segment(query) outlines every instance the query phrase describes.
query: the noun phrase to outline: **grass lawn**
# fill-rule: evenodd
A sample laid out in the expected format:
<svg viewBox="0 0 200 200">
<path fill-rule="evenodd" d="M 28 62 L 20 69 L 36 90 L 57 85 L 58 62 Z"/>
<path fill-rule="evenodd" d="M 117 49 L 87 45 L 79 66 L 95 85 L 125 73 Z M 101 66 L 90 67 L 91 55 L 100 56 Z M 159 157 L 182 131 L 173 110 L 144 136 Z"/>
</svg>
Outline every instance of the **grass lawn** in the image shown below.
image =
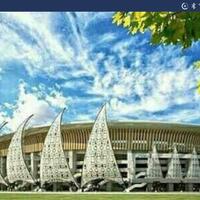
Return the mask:
<svg viewBox="0 0 200 200">
<path fill-rule="evenodd" d="M 17 193 L 0 193 L 0 200 L 108 200 L 106 199 L 113 200 L 141 200 L 200 200 L 200 193 L 198 194 L 138 194 L 134 193 L 130 194 L 124 193 L 126 194 L 30 194 L 26 193 L 22 194 Z"/>
</svg>

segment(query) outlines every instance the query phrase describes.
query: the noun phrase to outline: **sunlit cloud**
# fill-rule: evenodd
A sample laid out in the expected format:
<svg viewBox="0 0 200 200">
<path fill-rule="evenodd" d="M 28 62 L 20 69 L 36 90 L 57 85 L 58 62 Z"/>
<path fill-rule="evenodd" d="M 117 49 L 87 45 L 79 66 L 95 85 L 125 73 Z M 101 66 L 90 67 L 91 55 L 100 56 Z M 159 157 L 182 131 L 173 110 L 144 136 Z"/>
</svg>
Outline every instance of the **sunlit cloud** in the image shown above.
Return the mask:
<svg viewBox="0 0 200 200">
<path fill-rule="evenodd" d="M 196 43 L 186 51 L 182 51 L 180 47 L 171 46 L 154 46 L 149 43 L 150 33 L 138 34 L 134 36 L 130 35 L 124 30 L 112 24 L 112 13 L 83 13 L 0 13 L 0 44 L 0 96 L 0 121 L 8 121 L 8 129 L 13 131 L 22 120 L 31 114 L 35 114 L 32 122 L 32 126 L 50 124 L 58 112 L 64 107 L 68 108 L 64 118 L 64 122 L 94 120 L 97 111 L 103 103 L 107 102 L 109 120 L 153 120 L 192 123 L 200 123 L 198 112 L 200 105 L 200 98 L 196 91 L 196 85 L 199 74 L 191 65 L 196 58 L 193 52 L 200 50 L 200 44 Z M 16 83 L 16 87 L 8 87 L 9 78 Z"/>
</svg>

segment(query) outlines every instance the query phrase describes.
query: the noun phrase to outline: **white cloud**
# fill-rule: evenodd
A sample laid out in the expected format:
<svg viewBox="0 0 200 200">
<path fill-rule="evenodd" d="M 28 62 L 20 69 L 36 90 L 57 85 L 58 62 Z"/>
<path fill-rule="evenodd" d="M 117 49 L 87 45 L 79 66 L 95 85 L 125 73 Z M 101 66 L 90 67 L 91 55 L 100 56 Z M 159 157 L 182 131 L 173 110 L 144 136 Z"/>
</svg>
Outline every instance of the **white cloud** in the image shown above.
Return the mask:
<svg viewBox="0 0 200 200">
<path fill-rule="evenodd" d="M 7 128 L 11 131 L 15 131 L 18 125 L 25 119 L 29 116 L 33 114 L 34 114 L 34 116 L 31 121 L 31 126 L 35 126 L 49 124 L 51 123 L 57 114 L 57 109 L 61 110 L 62 108 L 66 107 L 69 102 L 69 99 L 63 96 L 60 92 L 55 90 L 50 93 L 49 95 L 47 94 L 46 93 L 44 97 L 44 91 L 39 92 L 41 88 L 41 87 L 34 90 L 34 92 L 28 92 L 27 89 L 27 85 L 23 82 L 21 82 L 19 86 L 19 94 L 15 105 L 14 105 L 6 103 L 3 105 L 9 109 L 12 108 L 13 112 L 14 113 L 10 116 L 5 112 L 1 111 L 0 114 L 0 121 L 7 121 L 9 122 L 7 126 Z"/>
<path fill-rule="evenodd" d="M 7 121 L 8 117 L 9 116 L 5 115 L 7 114 L 2 111 L 0 111 L 0 124 L 3 122 Z"/>
<path fill-rule="evenodd" d="M 12 116 L 8 122 L 9 122 L 8 126 L 11 130 L 15 130 L 20 123 L 31 114 L 34 114 L 34 116 L 30 123 L 33 125 L 38 125 L 48 123 L 53 119 L 55 115 L 55 113 L 54 109 L 44 100 L 38 98 L 37 94 L 32 93 L 28 93 L 26 90 L 25 84 L 23 83 L 21 83 L 19 87 L 19 96 L 17 100 L 17 102 L 13 111 L 13 115 Z"/>
<path fill-rule="evenodd" d="M 83 13 L 73 14 L 69 13 L 63 14 L 62 19 L 64 23 L 62 30 L 58 31 L 56 24 L 56 14 L 50 13 L 4 13 L 0 15 L 2 22 L 0 25 L 0 41 L 1 45 L 0 50 L 0 64 L 12 61 L 22 62 L 31 76 L 44 76 L 48 79 L 61 79 L 62 83 L 51 90 L 46 91 L 48 86 L 40 84 L 29 92 L 26 86 L 21 85 L 20 92 L 15 107 L 13 115 L 14 124 L 12 130 L 21 119 L 29 114 L 38 112 L 40 117 L 34 119 L 37 123 L 41 124 L 43 118 L 48 119 L 45 121 L 51 121 L 56 109 L 60 109 L 70 103 L 75 102 L 73 105 L 82 103 L 96 105 L 108 100 L 110 107 L 110 116 L 120 119 L 128 117 L 150 119 L 169 119 L 187 121 L 187 113 L 192 119 L 196 119 L 196 115 L 191 115 L 191 109 L 186 108 L 182 111 L 172 112 L 164 115 L 156 115 L 155 112 L 166 112 L 174 106 L 180 106 L 186 104 L 190 105 L 197 104 L 197 108 L 199 104 L 199 97 L 194 90 L 197 78 L 196 74 L 190 65 L 190 59 L 181 52 L 180 48 L 171 46 L 166 47 L 162 46 L 155 46 L 152 48 L 146 44 L 149 43 L 148 36 L 137 35 L 124 38 L 117 31 L 117 26 L 115 32 L 109 29 L 107 33 L 99 33 L 95 30 L 96 41 L 94 41 L 93 35 L 88 35 L 88 30 L 94 27 L 96 20 L 102 20 L 106 18 L 111 18 L 112 13 Z M 69 89 L 77 90 L 74 98 L 65 97 Z M 79 119 L 90 118 L 92 115 L 83 113 L 75 118 Z M 70 32 L 64 35 L 66 38 L 61 40 L 62 35 L 66 28 Z M 4 104 L 9 110 L 14 105 Z M 0 116 L 7 117 L 7 114 L 1 112 Z M 0 74 L 3 69 L 1 64 Z M 111 41 L 112 45 L 108 46 Z M 24 114 L 21 113 L 25 110 Z"/>
<path fill-rule="evenodd" d="M 51 27 L 53 24 L 51 18 L 53 14 L 51 13 L 47 13 L 43 14 L 39 13 L 4 13 L 0 16 L 2 22 L 0 26 L 0 34 L 2 35 L 0 39 L 1 45 L 0 51 L 1 55 L 2 55 L 0 59 L 2 61 L 15 59 L 23 62 L 30 75 L 35 75 L 38 73 L 44 73 L 51 77 L 58 78 L 54 75 L 60 75 L 56 71 L 65 70 L 67 74 L 67 68 L 71 68 L 71 64 L 73 66 L 78 58 L 81 62 L 83 59 L 83 53 L 77 56 L 77 53 L 73 47 L 66 41 L 64 45 L 59 41 L 59 37 L 56 33 L 51 31 Z M 19 31 L 28 35 L 27 36 L 29 41 L 25 40 L 24 35 L 19 34 Z M 77 44 L 78 36 L 77 35 L 77 40 L 74 39 L 75 44 Z M 17 30 L 12 27 L 16 27 L 20 30 Z M 83 52 L 81 48 L 78 52 Z M 76 34 L 76 32 L 71 34 Z M 75 58 L 76 53 L 76 59 Z"/>
<path fill-rule="evenodd" d="M 180 67 L 176 67 L 172 70 L 161 69 L 160 71 L 158 68 L 157 73 L 153 72 L 149 74 L 147 72 L 146 76 L 143 76 L 142 81 L 136 81 L 136 85 L 132 85 L 133 87 L 132 92 L 140 96 L 140 100 L 136 101 L 136 100 L 120 96 L 112 98 L 109 103 L 113 118 L 114 117 L 129 116 L 136 117 L 152 119 L 174 121 L 189 121 L 196 120 L 197 115 L 191 113 L 192 109 L 187 109 L 175 112 L 167 113 L 160 116 L 154 115 L 154 112 L 167 111 L 170 107 L 185 104 L 192 105 L 195 103 L 200 105 L 199 101 L 200 97 L 196 94 L 195 90 L 195 86 L 198 76 L 194 72 L 192 67 L 187 67 L 187 63 L 183 63 L 185 64 Z M 155 75 L 153 79 L 151 79 L 151 74 Z M 138 80 L 141 75 L 141 73 L 138 78 L 134 77 Z"/>
<path fill-rule="evenodd" d="M 106 46 L 107 43 L 112 41 L 116 39 L 117 36 L 116 33 L 108 32 L 110 33 L 106 33 L 104 34 L 99 36 L 98 43 L 100 44 L 104 43 Z"/>
<path fill-rule="evenodd" d="M 57 91 L 52 91 L 46 98 L 46 100 L 51 106 L 59 108 L 63 108 L 66 107 L 67 103 L 68 105 L 71 100 L 70 98 L 67 98 L 63 96 L 63 94 Z"/>
</svg>

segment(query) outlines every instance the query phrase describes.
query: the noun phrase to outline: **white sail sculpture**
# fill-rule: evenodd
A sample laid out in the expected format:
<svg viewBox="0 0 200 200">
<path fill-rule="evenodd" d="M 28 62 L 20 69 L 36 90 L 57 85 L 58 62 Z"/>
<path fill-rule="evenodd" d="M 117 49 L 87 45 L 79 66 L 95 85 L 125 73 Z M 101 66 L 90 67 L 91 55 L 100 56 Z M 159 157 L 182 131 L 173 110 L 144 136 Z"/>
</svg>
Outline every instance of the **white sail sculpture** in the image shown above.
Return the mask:
<svg viewBox="0 0 200 200">
<path fill-rule="evenodd" d="M 21 181 L 30 183 L 34 183 L 35 182 L 34 179 L 29 171 L 24 159 L 22 147 L 22 142 L 24 129 L 26 125 L 29 120 L 33 115 L 31 115 L 19 126 L 17 130 L 14 134 L 11 140 L 11 142 L 8 149 L 7 160 L 7 174 L 8 180 L 10 183 L 14 183 L 16 181 Z"/>
<path fill-rule="evenodd" d="M 192 154 L 191 160 L 190 161 L 188 170 L 187 175 L 186 179 L 187 178 L 192 179 L 199 179 L 200 177 L 200 169 L 199 162 L 196 150 L 194 147 Z"/>
<path fill-rule="evenodd" d="M 88 142 L 84 160 L 83 168 L 82 173 L 82 178 L 81 185 L 82 187 L 88 183 L 95 180 L 100 179 L 118 182 L 119 184 L 123 184 L 124 183 L 117 164 L 112 147 L 109 135 L 106 116 L 106 109 L 105 104 L 100 111 L 93 126 L 91 134 Z"/>
<path fill-rule="evenodd" d="M 3 184 L 7 186 L 7 184 L 3 177 L 1 173 L 1 168 L 0 170 L 0 184 Z M 0 126 L 0 131 L 7 123 L 7 122 L 3 122 Z"/>
<path fill-rule="evenodd" d="M 150 153 L 150 158 L 148 160 L 147 176 L 147 178 L 163 178 L 161 167 L 159 160 L 158 154 L 156 148 L 155 144 L 154 146 L 153 144 L 153 150 L 151 154 Z"/>
<path fill-rule="evenodd" d="M 166 178 L 179 179 L 183 178 L 182 177 L 182 171 L 179 157 L 178 152 L 176 146 L 174 146 L 173 152 L 169 165 L 167 174 Z"/>
<path fill-rule="evenodd" d="M 40 170 L 40 174 L 41 184 L 42 185 L 45 183 L 67 182 L 72 182 L 78 187 L 79 187 L 72 174 L 70 170 L 68 162 L 67 162 L 63 148 L 61 130 L 60 128 L 61 124 L 62 116 L 65 109 L 62 109 L 64 110 L 60 113 L 52 124 L 46 136 L 41 156 Z"/>
</svg>

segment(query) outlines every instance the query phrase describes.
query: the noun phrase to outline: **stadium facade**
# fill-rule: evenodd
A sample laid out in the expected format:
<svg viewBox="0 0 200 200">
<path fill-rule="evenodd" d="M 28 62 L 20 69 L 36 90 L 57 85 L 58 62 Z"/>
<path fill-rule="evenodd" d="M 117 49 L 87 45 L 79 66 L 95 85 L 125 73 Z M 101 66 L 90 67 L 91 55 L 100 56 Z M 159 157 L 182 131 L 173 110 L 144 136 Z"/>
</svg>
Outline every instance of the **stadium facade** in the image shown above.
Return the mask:
<svg viewBox="0 0 200 200">
<path fill-rule="evenodd" d="M 200 126 L 192 125 L 176 124 L 152 122 L 107 122 L 105 105 L 98 114 L 94 123 L 77 123 L 61 125 L 62 117 L 64 110 L 58 115 L 50 127 L 45 127 L 31 128 L 24 130 L 27 123 L 32 116 L 28 117 L 18 128 L 14 134 L 4 135 L 0 137 L 0 180 L 1 190 L 22 190 L 73 191 L 124 191 L 128 192 L 137 191 L 199 191 L 200 187 Z"/>
</svg>

